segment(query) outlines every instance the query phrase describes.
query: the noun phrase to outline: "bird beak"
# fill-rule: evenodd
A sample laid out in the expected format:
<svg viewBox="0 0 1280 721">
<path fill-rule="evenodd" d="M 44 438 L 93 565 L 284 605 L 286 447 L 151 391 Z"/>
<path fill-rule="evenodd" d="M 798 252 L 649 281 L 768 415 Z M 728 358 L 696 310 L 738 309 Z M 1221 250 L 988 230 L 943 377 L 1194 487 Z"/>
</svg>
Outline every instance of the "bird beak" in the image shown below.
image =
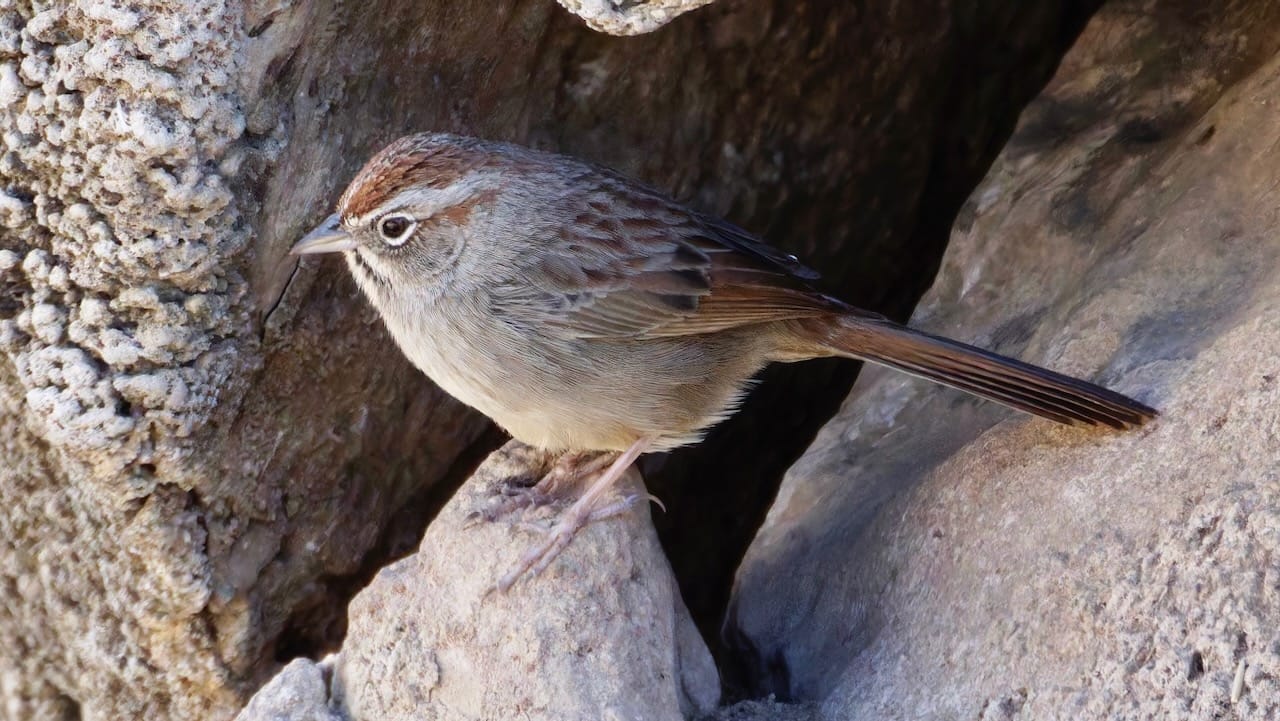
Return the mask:
<svg viewBox="0 0 1280 721">
<path fill-rule="evenodd" d="M 299 240 L 288 252 L 293 255 L 317 254 L 344 251 L 354 249 L 358 243 L 341 225 L 338 214 L 334 213 L 327 218 L 316 228 Z"/>
</svg>

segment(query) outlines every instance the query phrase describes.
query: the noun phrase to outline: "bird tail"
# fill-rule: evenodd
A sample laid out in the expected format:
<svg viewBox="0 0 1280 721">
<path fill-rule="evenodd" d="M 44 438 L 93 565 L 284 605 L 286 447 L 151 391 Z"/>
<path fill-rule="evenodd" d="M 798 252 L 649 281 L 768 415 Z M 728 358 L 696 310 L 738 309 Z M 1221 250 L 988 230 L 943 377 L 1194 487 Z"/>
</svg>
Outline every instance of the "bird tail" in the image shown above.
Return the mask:
<svg viewBox="0 0 1280 721">
<path fill-rule="evenodd" d="M 992 401 L 1064 424 L 1103 425 L 1122 430 L 1139 426 L 1157 415 L 1157 411 L 1132 399 L 1094 384 L 961 343 L 908 328 L 879 316 L 847 314 L 840 315 L 836 323 L 803 321 L 802 326 L 811 339 L 833 354 L 872 362 L 962 390 Z"/>
</svg>

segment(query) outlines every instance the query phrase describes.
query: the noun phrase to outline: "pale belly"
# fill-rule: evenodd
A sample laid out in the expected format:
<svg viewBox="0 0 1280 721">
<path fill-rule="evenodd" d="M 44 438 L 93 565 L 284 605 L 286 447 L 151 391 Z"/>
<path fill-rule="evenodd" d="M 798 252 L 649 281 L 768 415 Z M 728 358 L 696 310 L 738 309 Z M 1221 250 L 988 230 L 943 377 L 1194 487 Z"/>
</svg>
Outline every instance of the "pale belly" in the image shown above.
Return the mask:
<svg viewBox="0 0 1280 721">
<path fill-rule="evenodd" d="M 587 341 L 566 342 L 544 337 L 519 337 L 503 326 L 461 330 L 458 326 L 433 328 L 430 332 L 407 333 L 388 321 L 388 327 L 412 362 L 448 393 L 494 420 L 516 439 L 537 447 L 557 451 L 624 450 L 642 437 L 652 440 L 651 450 L 665 450 L 698 441 L 707 428 L 733 412 L 750 377 L 766 363 L 759 332 L 711 338 L 635 342 Z M 426 339 L 415 343 L 407 338 Z"/>
</svg>

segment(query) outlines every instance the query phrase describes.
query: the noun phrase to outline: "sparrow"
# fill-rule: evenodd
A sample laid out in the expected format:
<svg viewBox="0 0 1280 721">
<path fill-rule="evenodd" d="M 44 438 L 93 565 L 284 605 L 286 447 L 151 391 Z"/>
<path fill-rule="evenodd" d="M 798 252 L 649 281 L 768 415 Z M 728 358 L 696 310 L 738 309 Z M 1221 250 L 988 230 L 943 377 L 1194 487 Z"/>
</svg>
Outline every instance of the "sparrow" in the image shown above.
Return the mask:
<svg viewBox="0 0 1280 721">
<path fill-rule="evenodd" d="M 607 492 L 641 454 L 697 443 L 710 427 L 734 413 L 752 377 L 768 363 L 837 356 L 877 363 L 1063 424 L 1130 429 L 1156 416 L 1155 409 L 1100 386 L 893 322 L 882 315 L 859 309 L 817 289 L 818 273 L 738 226 L 681 204 L 657 190 L 595 164 L 519 146 L 441 133 L 423 133 L 396 140 L 367 162 L 340 197 L 336 212 L 292 247 L 291 254 L 338 253 L 406 356 L 445 391 L 488 416 L 521 442 L 560 455 L 561 460 L 532 490 L 540 498 L 550 498 L 568 480 L 592 476 L 589 486 L 561 515 L 547 537 L 497 584 L 505 590 L 527 571 L 542 572 L 585 524 L 621 513 L 648 494 L 610 500 Z"/>
</svg>

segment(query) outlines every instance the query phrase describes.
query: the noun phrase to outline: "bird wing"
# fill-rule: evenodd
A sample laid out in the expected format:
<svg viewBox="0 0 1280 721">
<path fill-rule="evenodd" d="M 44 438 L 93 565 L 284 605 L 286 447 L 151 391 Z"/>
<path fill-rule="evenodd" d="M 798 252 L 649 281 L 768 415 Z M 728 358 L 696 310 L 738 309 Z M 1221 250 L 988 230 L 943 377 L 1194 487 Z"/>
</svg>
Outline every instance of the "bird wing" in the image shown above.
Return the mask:
<svg viewBox="0 0 1280 721">
<path fill-rule="evenodd" d="M 560 216 L 568 219 L 551 232 L 552 237 L 531 242 L 531 266 L 523 276 L 525 308 L 533 307 L 543 331 L 567 338 L 653 338 L 703 334 L 748 324 L 817 316 L 845 306 L 817 292 L 807 283 L 818 278 L 818 273 L 732 224 L 692 211 L 657 192 L 596 170 L 594 182 L 575 184 L 585 190 L 560 197 Z"/>
</svg>

